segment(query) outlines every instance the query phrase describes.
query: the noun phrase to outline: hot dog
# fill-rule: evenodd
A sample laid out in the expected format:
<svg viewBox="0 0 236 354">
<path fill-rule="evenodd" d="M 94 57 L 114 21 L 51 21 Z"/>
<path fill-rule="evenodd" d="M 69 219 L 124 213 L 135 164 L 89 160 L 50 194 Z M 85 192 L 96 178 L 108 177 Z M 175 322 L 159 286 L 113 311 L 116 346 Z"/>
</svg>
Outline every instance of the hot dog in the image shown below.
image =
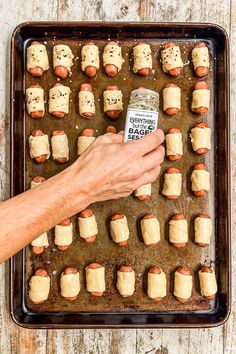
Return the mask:
<svg viewBox="0 0 236 354">
<path fill-rule="evenodd" d="M 202 122 L 201 123 L 197 123 L 194 128 L 191 129 L 191 133 L 190 136 L 193 149 L 196 154 L 200 155 L 208 153 L 208 152 L 211 148 L 211 130 L 206 122 Z"/>
<path fill-rule="evenodd" d="M 118 44 L 117 42 L 110 42 L 104 47 L 103 56 L 103 64 L 105 72 L 108 76 L 113 77 L 117 75 L 117 74 L 121 69 L 122 65 L 124 61 L 122 58 L 122 53 L 121 48 Z"/>
<path fill-rule="evenodd" d="M 210 241 L 212 233 L 212 222 L 210 217 L 206 214 L 199 214 L 195 219 L 194 223 L 195 237 L 195 243 L 200 246 L 203 247 L 204 247 L 210 243 Z"/>
<path fill-rule="evenodd" d="M 194 86 L 194 90 L 192 96 L 192 102 L 191 107 L 192 111 L 200 115 L 203 115 L 207 113 L 209 109 L 210 99 L 210 91 L 206 82 L 204 81 L 198 81 Z"/>
<path fill-rule="evenodd" d="M 78 295 L 80 291 L 80 277 L 79 273 L 75 268 L 71 267 L 66 267 L 61 275 L 60 282 L 61 292 L 61 296 L 70 301 L 72 301 L 76 300 Z"/>
<path fill-rule="evenodd" d="M 42 87 L 40 85 L 36 84 L 37 85 L 32 85 L 28 88 L 26 90 L 26 102 L 28 114 L 33 118 L 41 118 L 43 117 L 45 113 L 44 102 L 44 91 Z"/>
<path fill-rule="evenodd" d="M 204 42 L 203 42 L 195 45 L 194 49 L 192 51 L 192 59 L 196 76 L 201 77 L 208 75 L 209 69 L 209 64 L 210 66 L 209 59 L 209 51 L 207 47 Z"/>
<path fill-rule="evenodd" d="M 48 297 L 50 289 L 50 278 L 48 275 L 47 271 L 44 269 L 38 269 L 31 278 L 29 284 L 29 297 L 32 302 L 36 304 L 41 304 L 48 299 Z"/>
<path fill-rule="evenodd" d="M 30 189 L 31 187 L 31 189 L 39 185 L 47 179 L 41 176 L 35 176 L 31 181 Z"/>
<path fill-rule="evenodd" d="M 174 295 L 179 302 L 183 303 L 187 302 L 190 298 L 192 293 L 192 277 L 190 272 L 188 268 L 186 267 L 180 266 L 177 270 L 174 275 Z"/>
<path fill-rule="evenodd" d="M 123 110 L 123 104 L 122 100 L 123 96 L 122 91 L 116 86 L 107 86 L 105 91 L 103 92 L 104 104 L 104 111 L 108 117 L 112 120 L 117 120 Z"/>
<path fill-rule="evenodd" d="M 94 242 L 98 233 L 97 223 L 94 215 L 91 209 L 86 209 L 82 211 L 81 211 L 78 219 L 80 235 L 87 243 L 91 243 Z"/>
<path fill-rule="evenodd" d="M 68 249 L 72 242 L 73 234 L 73 226 L 70 218 L 67 218 L 55 226 L 55 244 L 59 250 L 64 251 Z"/>
<path fill-rule="evenodd" d="M 117 274 L 117 281 L 116 285 L 117 289 L 121 296 L 126 297 L 133 295 L 135 288 L 135 274 L 132 268 L 129 266 L 121 265 L 123 266 L 120 266 L 118 271 Z"/>
<path fill-rule="evenodd" d="M 94 129 L 90 128 L 85 128 L 81 133 L 81 134 L 78 138 L 78 147 L 77 151 L 79 156 L 96 140 L 95 133 Z"/>
<path fill-rule="evenodd" d="M 168 115 L 176 115 L 179 111 L 181 107 L 181 90 L 177 85 L 170 83 L 172 84 L 167 84 L 163 90 L 163 108 L 164 112 Z"/>
<path fill-rule="evenodd" d="M 173 42 L 169 42 L 164 44 L 164 50 L 161 51 L 161 55 L 163 71 L 167 73 L 172 76 L 179 76 L 181 73 L 183 66 L 183 62 L 181 58 L 181 54 L 179 46 L 176 46 Z"/>
<path fill-rule="evenodd" d="M 188 241 L 188 235 L 187 222 L 183 215 L 181 214 L 177 214 L 173 216 L 172 217 L 169 223 L 169 240 L 175 247 L 180 248 L 185 247 Z"/>
<path fill-rule="evenodd" d="M 172 168 L 167 169 L 166 173 L 164 175 L 164 182 L 163 189 L 162 193 L 167 199 L 174 200 L 178 199 L 181 193 L 182 181 L 182 176 L 179 170 L 176 168 L 170 167 Z"/>
<path fill-rule="evenodd" d="M 70 88 L 59 83 L 56 83 L 49 91 L 49 113 L 53 116 L 57 118 L 64 118 L 66 114 L 70 113 L 69 112 L 69 104 Z"/>
<path fill-rule="evenodd" d="M 204 265 L 198 273 L 199 274 L 200 286 L 201 295 L 210 300 L 214 299 L 216 295 L 217 291 L 217 287 L 216 278 L 214 270 L 211 267 L 205 266 Z"/>
<path fill-rule="evenodd" d="M 166 277 L 165 273 L 161 270 L 161 268 L 155 266 L 150 268 L 148 272 L 147 287 L 147 295 L 153 300 L 157 302 L 161 301 L 166 295 Z"/>
<path fill-rule="evenodd" d="M 93 296 L 97 296 L 98 297 L 102 296 L 105 291 L 105 269 L 101 264 L 97 263 L 90 263 L 86 268 L 86 280 L 87 290 L 89 293 L 90 291 Z"/>
<path fill-rule="evenodd" d="M 160 240 L 160 226 L 159 221 L 155 218 L 153 214 L 146 214 L 141 221 L 141 228 L 144 244 L 150 247 L 153 247 L 157 245 L 157 244 Z"/>
<path fill-rule="evenodd" d="M 49 246 L 47 232 L 45 232 L 39 236 L 31 242 L 31 249 L 34 254 L 38 255 L 44 252 L 45 248 L 47 248 Z"/>
<path fill-rule="evenodd" d="M 166 152 L 167 158 L 171 161 L 176 161 L 181 159 L 183 154 L 183 147 L 182 134 L 179 128 L 170 128 L 165 138 L 166 140 Z"/>
<path fill-rule="evenodd" d="M 34 130 L 29 138 L 30 154 L 31 158 L 33 158 L 36 162 L 40 163 L 44 163 L 50 157 L 50 153 L 48 135 L 44 134 L 41 130 Z"/>
<path fill-rule="evenodd" d="M 44 45 L 37 41 L 33 41 L 29 47 L 27 49 L 27 69 L 29 73 L 33 76 L 37 77 L 41 77 L 45 71 L 49 69 L 49 66 L 48 57 L 45 45 Z"/>
<path fill-rule="evenodd" d="M 63 79 L 65 79 L 71 72 L 71 68 L 73 64 L 73 59 L 74 57 L 72 52 L 69 46 L 67 45 L 60 44 L 53 47 L 53 67 L 56 75 Z"/>
<path fill-rule="evenodd" d="M 210 174 L 207 170 L 206 172 L 206 168 L 204 164 L 200 163 L 195 165 L 193 171 L 191 175 L 191 187 L 193 192 L 196 197 L 204 197 L 206 194 L 210 189 Z"/>
<path fill-rule="evenodd" d="M 117 128 L 111 125 L 107 126 L 105 133 L 111 133 L 116 134 L 117 132 Z"/>
<path fill-rule="evenodd" d="M 82 47 L 81 56 L 81 66 L 84 73 L 89 77 L 93 77 L 95 76 L 100 65 L 99 60 L 99 51 L 97 46 L 91 41 L 92 42 L 88 42 Z"/>
<path fill-rule="evenodd" d="M 134 73 L 137 73 L 142 76 L 146 76 L 151 72 L 152 68 L 152 56 L 151 49 L 149 44 L 143 42 L 139 42 L 133 49 L 134 64 L 133 69 Z"/>
<path fill-rule="evenodd" d="M 151 190 L 152 186 L 151 183 L 149 183 L 144 185 L 143 185 L 135 190 L 134 193 L 135 198 L 139 200 L 140 201 L 146 201 L 150 199 L 151 197 Z"/>
<path fill-rule="evenodd" d="M 62 164 L 67 162 L 69 159 L 69 149 L 68 140 L 67 136 L 63 130 L 56 130 L 52 132 L 51 142 L 52 148 L 52 154 L 53 160 L 57 161 L 57 162 Z"/>
<path fill-rule="evenodd" d="M 118 246 L 122 247 L 127 245 L 129 237 L 129 230 L 126 216 L 122 214 L 115 214 L 111 217 L 110 226 L 110 230 L 112 239 Z"/>
<path fill-rule="evenodd" d="M 89 119 L 95 116 L 95 103 L 94 96 L 92 90 L 92 86 L 89 84 L 85 83 L 81 85 L 81 88 L 79 94 L 79 111 L 80 115 L 84 117 Z"/>
</svg>

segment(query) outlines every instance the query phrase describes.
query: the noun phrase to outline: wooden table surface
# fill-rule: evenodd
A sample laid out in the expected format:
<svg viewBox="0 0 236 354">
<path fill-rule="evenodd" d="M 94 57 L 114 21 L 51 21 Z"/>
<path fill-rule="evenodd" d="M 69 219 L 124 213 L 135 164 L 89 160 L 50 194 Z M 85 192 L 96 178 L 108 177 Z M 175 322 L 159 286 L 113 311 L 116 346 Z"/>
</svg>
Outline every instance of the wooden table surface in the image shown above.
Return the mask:
<svg viewBox="0 0 236 354">
<path fill-rule="evenodd" d="M 10 61 L 9 52 L 11 34 L 15 26 L 22 22 L 36 20 L 65 20 L 78 21 L 95 20 L 146 21 L 169 22 L 173 21 L 188 22 L 206 22 L 217 23 L 225 28 L 229 36 L 233 50 L 236 43 L 236 0 L 187 0 L 183 1 L 173 0 L 158 1 L 151 0 L 21 0 L 0 0 L 0 26 L 1 30 L 0 43 L 0 181 L 0 196 L 1 200 L 8 198 L 9 194 L 9 82 L 9 65 Z M 9 315 L 8 280 L 9 265 L 7 263 L 0 266 L 0 350 L 0 354 L 17 353 L 29 354 L 56 353 L 70 354 L 74 353 L 85 354 L 114 354 L 119 353 L 124 354 L 143 353 L 150 354 L 187 354 L 207 354 L 236 353 L 236 277 L 233 278 L 233 296 L 231 316 L 225 325 L 212 329 L 172 330 L 115 330 L 29 330 L 20 328 L 13 323 Z M 232 195 L 236 196 L 236 69 L 234 72 L 234 64 L 236 68 L 236 55 L 232 49 L 231 60 L 231 115 Z M 232 217 L 232 248 L 233 252 L 232 273 L 236 272 L 236 218 Z M 232 214 L 236 214 L 236 199 L 232 198 Z"/>
</svg>

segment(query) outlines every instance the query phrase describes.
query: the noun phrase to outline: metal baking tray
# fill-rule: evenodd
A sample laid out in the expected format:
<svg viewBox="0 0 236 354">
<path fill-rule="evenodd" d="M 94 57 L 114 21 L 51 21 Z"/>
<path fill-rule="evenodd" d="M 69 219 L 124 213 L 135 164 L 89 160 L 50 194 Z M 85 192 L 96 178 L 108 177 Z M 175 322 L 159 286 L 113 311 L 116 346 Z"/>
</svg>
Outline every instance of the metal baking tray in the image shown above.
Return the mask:
<svg viewBox="0 0 236 354">
<path fill-rule="evenodd" d="M 12 319 L 19 325 L 30 328 L 45 328 L 180 327 L 209 327 L 222 324 L 228 317 L 230 309 L 230 184 L 229 133 L 228 40 L 225 32 L 220 26 L 209 24 L 161 23 L 126 23 L 32 22 L 19 25 L 12 34 L 11 69 L 11 197 L 29 188 L 30 179 L 37 174 L 48 178 L 69 165 L 76 159 L 76 143 L 79 133 L 86 127 L 93 127 L 100 136 L 111 122 L 106 118 L 102 110 L 102 93 L 107 85 L 115 84 L 122 89 L 124 97 L 124 113 L 114 125 L 119 129 L 124 129 L 125 114 L 130 92 L 141 85 L 158 91 L 160 95 L 165 84 L 172 82 L 180 86 L 182 90 L 182 110 L 176 117 L 169 117 L 164 114 L 160 103 L 159 127 L 166 131 L 172 127 L 179 127 L 183 133 L 184 149 L 184 157 L 178 162 L 172 163 L 166 160 L 163 164 L 161 175 L 153 185 L 153 194 L 151 200 L 145 203 L 139 202 L 132 197 L 115 201 L 94 204 L 92 208 L 98 222 L 99 234 L 96 243 L 88 245 L 78 237 L 77 218 L 73 216 L 74 232 L 74 240 L 67 252 L 56 251 L 53 241 L 53 232 L 50 230 L 50 246 L 41 256 L 32 255 L 29 246 L 11 259 L 11 273 L 10 290 Z M 44 118 L 38 120 L 30 119 L 25 111 L 24 98 L 25 89 L 32 83 L 39 83 L 45 90 L 47 100 L 49 88 L 58 80 L 51 69 L 39 79 L 31 77 L 25 70 L 25 58 L 26 48 L 33 39 L 46 43 L 52 69 L 52 46 L 61 43 L 69 44 L 76 58 L 72 71 L 72 76 L 62 82 L 72 90 L 69 115 L 63 120 L 54 119 L 47 112 Z M 171 78 L 162 72 L 160 60 L 160 45 L 166 40 L 175 42 L 180 45 L 183 61 L 187 64 L 191 59 L 191 50 L 196 42 L 203 40 L 208 44 L 211 56 L 211 69 L 207 81 L 211 91 L 211 105 L 208 116 L 203 118 L 211 126 L 213 138 L 213 149 L 204 157 L 195 156 L 192 152 L 189 140 L 190 129 L 202 119 L 190 111 L 191 94 L 194 83 L 198 80 L 194 75 L 191 64 L 185 66 L 180 78 Z M 104 46 L 110 39 L 118 40 L 121 45 L 125 62 L 119 74 L 114 78 L 109 78 L 104 74 L 102 66 L 95 78 L 89 80 L 81 71 L 79 58 L 81 46 L 86 40 L 93 40 L 99 46 L 100 56 Z M 51 160 L 42 165 L 36 165 L 29 156 L 28 138 L 32 130 L 39 128 L 50 135 L 53 130 L 62 129 L 68 134 L 70 149 L 70 161 L 62 167 Z M 52 280 L 49 299 L 40 306 L 32 304 L 28 297 L 28 281 L 34 270 L 40 267 L 47 269 Z M 147 41 L 152 47 L 154 73 L 147 79 L 134 74 L 132 70 L 131 50 L 137 40 Z M 147 269 L 153 265 L 159 265 L 166 273 L 168 281 L 168 295 L 161 303 L 155 303 L 145 295 Z M 104 297 L 97 299 L 86 292 L 84 281 L 84 267 L 94 260 L 102 263 L 106 269 L 106 292 Z M 189 302 L 181 305 L 173 296 L 173 273 L 180 264 L 189 266 L 194 276 L 193 296 Z M 216 300 L 212 303 L 203 300 L 199 293 L 199 284 L 197 278 L 197 270 L 205 261 L 214 263 L 219 288 Z M 76 302 L 68 302 L 60 296 L 58 282 L 61 272 L 67 266 L 76 266 L 80 271 L 82 289 Z M 168 222 L 173 213 L 183 213 L 188 220 L 190 241 L 184 250 L 177 250 L 168 243 Z M 203 161 L 211 173 L 211 190 L 207 198 L 195 198 L 191 194 L 189 182 L 193 164 Z M 205 249 L 198 248 L 193 242 L 193 220 L 197 213 L 207 212 L 214 221 L 214 235 L 210 246 Z M 140 239 L 139 220 L 147 212 L 154 213 L 160 221 L 161 229 L 161 241 L 154 250 L 144 246 Z M 111 241 L 108 228 L 110 215 L 117 212 L 125 214 L 128 219 L 131 235 L 128 247 L 120 249 Z M 161 195 L 164 171 L 172 165 L 180 169 L 184 179 L 181 197 L 175 202 L 164 199 Z M 131 265 L 136 272 L 136 291 L 132 297 L 124 299 L 120 297 L 115 288 L 115 273 L 119 265 L 124 263 Z M 96 100 L 96 118 L 91 121 L 81 118 L 78 113 L 77 96 L 80 84 L 84 82 L 91 82 Z"/>
</svg>

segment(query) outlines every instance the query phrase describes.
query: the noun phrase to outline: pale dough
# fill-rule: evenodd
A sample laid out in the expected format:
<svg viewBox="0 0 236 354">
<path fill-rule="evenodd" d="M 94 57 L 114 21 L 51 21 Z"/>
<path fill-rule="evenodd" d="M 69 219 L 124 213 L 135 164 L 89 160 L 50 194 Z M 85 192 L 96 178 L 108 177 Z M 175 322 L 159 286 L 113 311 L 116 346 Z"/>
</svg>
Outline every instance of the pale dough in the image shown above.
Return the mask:
<svg viewBox="0 0 236 354">
<path fill-rule="evenodd" d="M 110 223 L 110 229 L 112 240 L 117 243 L 122 242 L 129 239 L 129 230 L 126 216 L 123 217 L 123 218 L 115 220 L 111 220 Z"/>
<path fill-rule="evenodd" d="M 81 66 L 83 71 L 85 71 L 86 67 L 91 66 L 96 67 L 98 70 L 100 65 L 99 58 L 99 51 L 97 46 L 95 45 L 85 45 L 82 47 L 81 56 Z"/>
<path fill-rule="evenodd" d="M 166 154 L 167 156 L 174 155 L 183 155 L 183 148 L 182 133 L 169 133 L 171 134 L 167 134 L 165 138 L 166 140 Z"/>
<path fill-rule="evenodd" d="M 123 95 L 121 90 L 106 90 L 103 92 L 104 104 L 104 112 L 116 110 L 121 111 L 123 110 L 123 103 L 122 101 Z"/>
<path fill-rule="evenodd" d="M 194 48 L 192 51 L 192 59 L 195 71 L 198 67 L 208 67 L 208 69 L 210 64 L 209 61 L 209 51 L 207 47 L 197 47 L 199 48 Z"/>
<path fill-rule="evenodd" d="M 73 60 L 74 56 L 69 46 L 60 44 L 53 47 L 53 65 L 54 69 L 58 66 L 62 66 L 66 68 L 69 72 L 70 73 L 71 72 L 71 68 L 73 64 Z"/>
<path fill-rule="evenodd" d="M 197 273 L 199 274 L 200 286 L 201 291 L 201 295 L 206 296 L 210 296 L 216 294 L 217 290 L 217 286 L 215 273 L 214 271 L 211 273 L 205 272 L 201 272 L 201 270 Z"/>
<path fill-rule="evenodd" d="M 192 184 L 191 185 L 192 191 L 197 191 L 204 190 L 208 192 L 210 189 L 210 174 L 208 171 L 204 170 L 193 170 L 192 174 L 191 175 L 191 180 Z"/>
<path fill-rule="evenodd" d="M 52 153 L 53 160 L 55 160 L 61 158 L 66 158 L 67 162 L 69 159 L 69 150 L 68 139 L 66 134 L 62 134 L 64 135 L 56 135 L 51 137 Z"/>
<path fill-rule="evenodd" d="M 49 246 L 47 232 L 45 232 L 39 236 L 31 242 L 31 245 L 34 246 L 39 247 L 43 247 L 47 248 Z"/>
<path fill-rule="evenodd" d="M 98 233 L 97 223 L 94 215 L 93 215 L 90 217 L 85 218 L 79 217 L 78 219 L 80 235 L 81 238 L 85 238 L 97 235 Z"/>
<path fill-rule="evenodd" d="M 29 114 L 32 112 L 41 111 L 45 112 L 44 99 L 44 90 L 41 88 L 37 87 L 31 87 L 26 89 L 26 100 L 27 110 Z"/>
<path fill-rule="evenodd" d="M 210 90 L 206 89 L 197 89 L 199 90 L 194 90 L 192 96 L 192 101 L 191 108 L 194 112 L 196 110 L 194 109 L 201 107 L 205 107 L 209 109 L 210 99 Z"/>
<path fill-rule="evenodd" d="M 212 233 L 212 222 L 210 218 L 196 217 L 194 222 L 195 238 L 195 243 L 198 243 L 209 244 L 210 242 L 211 237 Z"/>
<path fill-rule="evenodd" d="M 160 274 L 157 274 L 148 272 L 147 289 L 147 295 L 152 299 L 159 298 L 157 297 L 161 298 L 165 297 L 167 293 L 166 290 L 166 283 L 167 285 L 166 276 L 165 274 L 162 270 Z"/>
<path fill-rule="evenodd" d="M 152 56 L 151 49 L 149 44 L 138 44 L 140 45 L 136 45 L 133 49 L 134 62 L 133 69 L 134 73 L 137 73 L 139 69 L 147 68 L 152 69 Z"/>
<path fill-rule="evenodd" d="M 86 281 L 87 291 L 90 292 L 101 292 L 101 293 L 105 291 L 105 269 L 106 268 L 102 267 L 96 269 L 92 269 L 88 267 L 86 267 Z"/>
<path fill-rule="evenodd" d="M 177 271 L 174 274 L 174 296 L 180 298 L 184 299 L 188 299 L 191 297 L 192 293 L 192 284 L 193 280 L 192 279 L 192 275 L 186 275 L 182 274 Z"/>
<path fill-rule="evenodd" d="M 169 108 L 178 108 L 180 111 L 181 107 L 181 89 L 178 87 L 169 87 L 163 89 L 163 110 L 165 111 Z"/>
<path fill-rule="evenodd" d="M 144 242 L 145 245 L 154 244 L 159 242 L 160 240 L 160 225 L 158 220 L 156 220 L 158 219 L 154 217 L 152 218 L 147 219 L 143 218 L 141 221 L 141 229 Z"/>
<path fill-rule="evenodd" d="M 38 302 L 47 300 L 49 294 L 50 288 L 50 280 L 49 276 L 43 277 L 45 276 L 39 276 L 33 275 L 30 280 L 29 285 L 30 286 L 29 293 L 29 298 L 34 302 Z"/>
<path fill-rule="evenodd" d="M 143 185 L 138 188 L 134 191 L 134 196 L 137 197 L 146 195 L 151 196 L 151 183 L 149 183 L 144 185 Z"/>
<path fill-rule="evenodd" d="M 133 272 L 124 272 L 118 271 L 117 274 L 117 285 L 116 283 L 117 289 L 122 296 L 129 296 L 133 295 L 135 288 L 135 274 L 133 270 L 131 271 Z"/>
<path fill-rule="evenodd" d="M 124 61 L 122 57 L 122 54 L 121 47 L 117 45 L 107 44 L 104 49 L 103 56 L 103 65 L 104 67 L 109 64 L 117 66 L 118 72 L 121 70 L 122 65 Z"/>
<path fill-rule="evenodd" d="M 77 152 L 79 156 L 96 140 L 96 137 L 89 137 L 83 136 L 79 136 L 78 139 L 78 147 Z"/>
<path fill-rule="evenodd" d="M 209 151 L 211 148 L 211 129 L 206 127 L 202 128 L 196 127 L 191 129 L 191 132 L 190 137 L 194 152 L 195 151 L 202 148 L 207 148 Z"/>
<path fill-rule="evenodd" d="M 175 46 L 162 50 L 161 55 L 163 70 L 165 72 L 167 72 L 175 68 L 179 67 L 183 67 L 183 63 L 179 46 Z"/>
<path fill-rule="evenodd" d="M 73 273 L 67 274 L 62 273 L 60 280 L 61 294 L 64 297 L 73 297 L 77 296 L 80 291 L 80 276 L 78 271 L 76 274 L 71 274 Z"/>
<path fill-rule="evenodd" d="M 185 220 L 170 220 L 169 225 L 169 241 L 172 243 L 184 243 L 188 242 L 188 234 L 187 221 Z"/>
<path fill-rule="evenodd" d="M 73 233 L 73 225 L 72 223 L 69 225 L 64 225 L 66 226 L 60 225 L 56 225 L 55 228 L 55 244 L 59 246 L 66 246 L 71 244 L 72 243 Z"/>
<path fill-rule="evenodd" d="M 39 67 L 43 69 L 45 71 L 49 69 L 49 64 L 48 57 L 45 45 L 41 44 L 33 44 L 35 45 L 30 45 L 27 49 L 27 70 L 37 67 Z"/>
<path fill-rule="evenodd" d="M 33 137 L 32 134 L 29 138 L 30 154 L 31 158 L 33 158 L 38 157 L 42 155 L 46 155 L 46 159 L 49 159 L 50 155 L 49 141 L 48 136 L 46 133 L 45 135 L 41 136 L 37 136 Z"/>
<path fill-rule="evenodd" d="M 87 91 L 80 91 L 79 94 L 79 112 L 82 117 L 84 114 L 85 113 L 90 113 L 95 114 L 95 102 L 93 92 Z"/>
<path fill-rule="evenodd" d="M 69 87 L 62 85 L 58 86 L 56 86 L 52 87 L 49 91 L 49 113 L 55 112 L 56 111 L 63 112 L 66 114 L 70 113 L 69 112 L 69 100 L 70 92 L 71 92 Z"/>
<path fill-rule="evenodd" d="M 175 173 L 171 174 L 165 173 L 164 178 L 164 182 L 162 194 L 166 196 L 180 196 L 181 192 L 182 182 L 182 177 L 181 173 Z"/>
</svg>

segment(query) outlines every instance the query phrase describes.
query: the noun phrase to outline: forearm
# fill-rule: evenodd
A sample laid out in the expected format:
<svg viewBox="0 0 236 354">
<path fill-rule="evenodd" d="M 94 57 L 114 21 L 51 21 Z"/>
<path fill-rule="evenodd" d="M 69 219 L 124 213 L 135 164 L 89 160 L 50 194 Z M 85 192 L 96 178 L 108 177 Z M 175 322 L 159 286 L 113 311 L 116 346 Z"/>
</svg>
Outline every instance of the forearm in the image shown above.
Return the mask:
<svg viewBox="0 0 236 354">
<path fill-rule="evenodd" d="M 1 244 L 0 253 L 0 262 L 4 261 L 29 243 L 37 236 L 50 229 L 65 218 L 70 216 L 83 209 L 92 202 L 90 195 L 86 193 L 86 189 L 90 189 L 78 171 L 79 169 L 72 166 L 61 173 L 44 182 L 39 186 L 9 200 L 0 204 L 0 240 Z M 74 193 L 75 180 L 78 186 L 76 196 Z"/>
</svg>

